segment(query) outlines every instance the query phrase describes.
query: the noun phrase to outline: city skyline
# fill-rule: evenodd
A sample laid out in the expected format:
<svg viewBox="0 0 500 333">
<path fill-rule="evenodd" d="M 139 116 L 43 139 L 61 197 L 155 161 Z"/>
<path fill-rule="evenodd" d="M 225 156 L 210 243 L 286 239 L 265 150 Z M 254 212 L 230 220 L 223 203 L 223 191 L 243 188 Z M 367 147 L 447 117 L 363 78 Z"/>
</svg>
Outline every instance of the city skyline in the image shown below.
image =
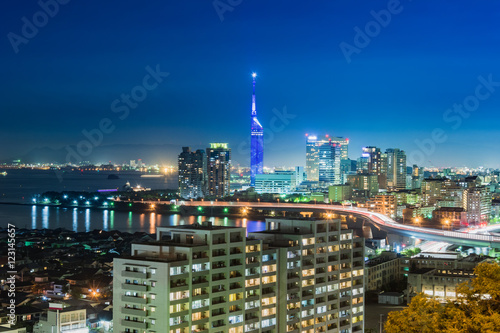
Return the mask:
<svg viewBox="0 0 500 333">
<path fill-rule="evenodd" d="M 450 5 L 400 2 L 387 19 L 388 3 L 381 1 L 354 6 L 346 1 L 318 4 L 311 10 L 313 19 L 302 17 L 301 7 L 284 3 L 244 2 L 221 14 L 211 3 L 183 4 L 164 4 L 156 1 L 142 7 L 133 1 L 124 1 L 120 9 L 123 14 L 112 27 L 108 22 L 114 6 L 110 4 L 59 4 L 57 12 L 29 38 L 23 37 L 23 17 L 32 23 L 34 15 L 44 9 L 36 3 L 26 7 L 12 1 L 2 20 L 4 41 L 0 46 L 3 97 L 0 106 L 4 111 L 0 139 L 8 144 L 0 147 L 0 160 L 18 157 L 37 147 L 65 148 L 87 138 L 82 132 L 100 128 L 102 119 L 110 119 L 113 130 L 104 134 L 97 147 L 119 144 L 170 144 L 178 146 L 202 147 L 211 142 L 228 142 L 236 162 L 249 166 L 248 103 L 248 75 L 254 71 L 259 72 L 259 108 L 265 135 L 266 157 L 265 166 L 304 166 L 304 133 L 328 134 L 350 138 L 350 159 L 359 157 L 363 146 L 401 149 L 407 152 L 410 165 L 412 154 L 422 166 L 471 166 L 500 167 L 500 161 L 492 152 L 499 133 L 494 125 L 500 100 L 496 93 L 498 72 L 495 22 L 498 3 L 471 7 L 463 0 Z M 126 107 L 120 96 L 133 93 L 148 93 L 135 107 Z M 133 90 L 149 75 L 143 90 Z M 376 27 L 367 36 L 364 31 L 366 27 Z M 94 23 L 90 25 L 85 18 L 90 17 Z M 453 105 L 465 104 L 461 110 Z"/>
</svg>

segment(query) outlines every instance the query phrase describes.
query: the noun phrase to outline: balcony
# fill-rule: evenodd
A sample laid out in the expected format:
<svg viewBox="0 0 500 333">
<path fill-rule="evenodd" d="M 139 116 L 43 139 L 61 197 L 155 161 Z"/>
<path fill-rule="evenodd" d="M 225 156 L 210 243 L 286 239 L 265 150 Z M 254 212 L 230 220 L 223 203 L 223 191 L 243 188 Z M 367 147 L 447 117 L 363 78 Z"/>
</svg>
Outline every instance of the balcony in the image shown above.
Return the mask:
<svg viewBox="0 0 500 333">
<path fill-rule="evenodd" d="M 185 280 L 176 280 L 178 281 L 173 281 L 170 283 L 170 287 L 171 291 L 177 291 L 181 290 L 186 289 L 187 283 Z"/>
<path fill-rule="evenodd" d="M 121 313 L 123 314 L 137 316 L 147 316 L 147 311 L 142 309 L 126 308 L 121 308 Z"/>
<path fill-rule="evenodd" d="M 147 298 L 131 296 L 123 295 L 122 296 L 121 298 L 123 302 L 128 302 L 142 304 L 147 304 L 148 301 Z"/>
<path fill-rule="evenodd" d="M 242 264 L 240 260 L 234 260 L 234 259 L 230 261 L 230 265 L 231 267 L 243 265 Z"/>
<path fill-rule="evenodd" d="M 130 290 L 144 292 L 148 291 L 148 286 L 144 285 L 134 284 L 122 283 L 121 285 L 123 290 Z"/>
<path fill-rule="evenodd" d="M 230 251 L 230 255 L 235 255 L 244 253 L 240 250 L 242 249 L 236 248 L 232 248 Z"/>
<path fill-rule="evenodd" d="M 302 268 L 305 269 L 312 268 L 314 267 L 314 263 L 311 261 L 304 261 L 302 264 Z"/>
<path fill-rule="evenodd" d="M 139 278 L 144 279 L 148 278 L 148 274 L 143 272 L 138 272 L 123 270 L 121 276 L 124 277 Z"/>
<path fill-rule="evenodd" d="M 212 253 L 212 257 L 225 256 L 226 254 L 225 250 L 221 249 L 222 250 L 214 250 Z"/>
<path fill-rule="evenodd" d="M 212 288 L 212 293 L 215 293 L 227 291 L 226 290 L 223 286 L 216 286 Z"/>
<path fill-rule="evenodd" d="M 208 283 L 208 280 L 205 278 L 193 278 L 192 281 L 193 288 L 195 285 L 198 289 L 199 288 L 198 284 L 207 283 Z"/>
<path fill-rule="evenodd" d="M 221 261 L 220 262 L 216 262 L 212 263 L 212 270 L 224 268 L 226 268 L 226 266 L 225 262 Z"/>
<path fill-rule="evenodd" d="M 224 297 L 221 297 L 213 299 L 212 304 L 213 305 L 224 303 L 226 302 L 225 298 Z"/>
<path fill-rule="evenodd" d="M 207 253 L 205 252 L 195 252 L 197 253 L 193 253 L 192 259 L 194 260 L 203 259 L 207 259 L 209 258 Z"/>
<path fill-rule="evenodd" d="M 122 326 L 136 328 L 145 330 L 146 329 L 147 329 L 148 324 L 144 322 L 134 321 L 126 320 L 122 319 L 121 322 Z"/>
</svg>

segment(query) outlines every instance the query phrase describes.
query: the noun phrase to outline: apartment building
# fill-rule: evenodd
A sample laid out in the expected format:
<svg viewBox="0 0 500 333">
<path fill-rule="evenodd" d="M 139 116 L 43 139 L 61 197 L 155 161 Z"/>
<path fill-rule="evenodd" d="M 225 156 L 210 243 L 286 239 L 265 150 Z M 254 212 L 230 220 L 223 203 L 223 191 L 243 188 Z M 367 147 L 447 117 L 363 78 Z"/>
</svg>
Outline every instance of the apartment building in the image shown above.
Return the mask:
<svg viewBox="0 0 500 333">
<path fill-rule="evenodd" d="M 377 195 L 366 203 L 366 208 L 370 211 L 383 214 L 390 217 L 395 218 L 397 210 L 397 203 L 396 196 L 389 194 L 381 194 Z"/>
<path fill-rule="evenodd" d="M 278 332 L 361 332 L 363 328 L 363 301 L 364 241 L 360 238 L 354 239 L 352 231 L 342 229 L 340 220 L 319 221 L 306 219 L 296 220 L 272 219 L 267 221 L 265 231 L 251 233 L 246 237 L 246 228 L 215 226 L 209 223 L 157 228 L 157 239 L 152 242 L 132 245 L 131 256 L 114 259 L 114 324 L 116 331 L 133 333 L 154 332 L 180 333 L 203 332 L 209 333 Z"/>
</svg>

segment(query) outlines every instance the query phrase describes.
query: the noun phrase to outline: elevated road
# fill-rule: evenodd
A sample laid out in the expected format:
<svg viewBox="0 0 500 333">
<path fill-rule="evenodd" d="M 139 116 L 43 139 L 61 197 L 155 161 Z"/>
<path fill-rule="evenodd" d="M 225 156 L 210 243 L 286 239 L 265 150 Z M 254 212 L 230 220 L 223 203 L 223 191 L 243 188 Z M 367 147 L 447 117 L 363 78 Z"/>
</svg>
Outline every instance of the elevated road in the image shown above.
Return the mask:
<svg viewBox="0 0 500 333">
<path fill-rule="evenodd" d="M 370 212 L 361 208 L 322 204 L 305 204 L 258 202 L 234 202 L 212 201 L 183 201 L 179 200 L 178 205 L 212 207 L 216 206 L 225 207 L 236 207 L 283 211 L 300 211 L 330 213 L 346 213 L 363 217 L 367 219 L 376 226 L 388 232 L 405 236 L 412 237 L 424 240 L 429 240 L 445 242 L 453 244 L 462 245 L 484 247 L 500 248 L 500 237 L 492 235 L 474 233 L 463 231 L 451 231 L 420 227 L 398 223 L 391 218 L 379 213 Z"/>
</svg>

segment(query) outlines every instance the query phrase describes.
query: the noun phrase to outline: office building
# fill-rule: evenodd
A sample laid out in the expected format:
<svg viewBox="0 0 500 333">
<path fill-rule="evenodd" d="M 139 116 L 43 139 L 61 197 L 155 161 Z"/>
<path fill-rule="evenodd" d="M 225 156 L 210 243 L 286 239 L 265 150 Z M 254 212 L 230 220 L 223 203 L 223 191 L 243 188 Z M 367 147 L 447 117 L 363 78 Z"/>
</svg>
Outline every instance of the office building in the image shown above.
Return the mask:
<svg viewBox="0 0 500 333">
<path fill-rule="evenodd" d="M 422 167 L 418 167 L 417 165 L 413 165 L 412 168 L 412 184 L 411 189 L 420 189 L 422 185 L 422 182 L 424 178 L 424 171 Z"/>
<path fill-rule="evenodd" d="M 255 186 L 255 192 L 260 194 L 265 193 L 287 194 L 294 192 L 299 185 L 304 181 L 304 167 L 296 167 L 294 171 L 278 171 L 278 170 L 273 173 L 256 175 Z"/>
<path fill-rule="evenodd" d="M 368 173 L 369 158 L 366 156 L 362 156 L 357 159 L 357 173 Z"/>
<path fill-rule="evenodd" d="M 296 181 L 295 172 L 291 171 L 276 171 L 273 173 L 256 175 L 255 184 L 255 192 L 260 193 L 258 194 L 267 193 L 286 194 L 295 190 L 296 185 Z"/>
<path fill-rule="evenodd" d="M 319 146 L 319 181 L 325 183 L 329 185 L 334 185 L 341 184 L 340 162 L 341 150 L 339 145 L 335 143 L 325 143 Z"/>
<path fill-rule="evenodd" d="M 390 189 L 406 189 L 406 173 L 407 175 L 406 166 L 406 156 L 405 152 L 399 149 L 393 149 L 391 148 L 386 150 L 387 158 L 387 187 Z"/>
<path fill-rule="evenodd" d="M 332 137 L 328 135 L 321 137 L 306 134 L 306 173 L 308 181 L 325 181 L 329 182 L 334 177 L 334 184 L 339 184 L 342 182 L 340 169 L 341 165 L 341 160 L 348 160 L 348 148 L 349 140 L 341 137 Z M 321 168 L 324 175 L 320 176 Z"/>
<path fill-rule="evenodd" d="M 206 186 L 206 177 L 207 169 L 206 171 L 207 160 L 204 151 L 200 149 L 195 152 L 191 151 L 189 147 L 183 147 L 182 152 L 178 157 L 178 179 L 180 196 L 185 199 L 195 199 L 204 197 Z"/>
<path fill-rule="evenodd" d="M 230 194 L 230 179 L 231 157 L 231 149 L 229 148 L 227 143 L 211 143 L 209 148 L 206 149 L 207 161 L 207 188 L 206 195 L 210 197 L 220 198 Z"/>
<path fill-rule="evenodd" d="M 263 135 L 263 127 L 258 120 L 257 116 L 256 103 L 255 89 L 256 81 L 256 73 L 252 73 L 253 81 L 252 105 L 251 110 L 251 153 L 250 160 L 251 186 L 255 186 L 255 176 L 263 173 L 264 140 Z"/>
<path fill-rule="evenodd" d="M 388 158 L 387 153 L 381 153 L 380 158 L 380 170 L 381 174 L 379 178 L 379 188 L 382 189 L 387 189 L 388 166 Z"/>
<path fill-rule="evenodd" d="M 381 153 L 380 148 L 370 146 L 368 147 L 363 147 L 362 150 L 362 157 L 366 158 L 367 160 L 366 170 L 364 170 L 365 173 L 369 173 L 379 175 L 381 172 Z"/>
<path fill-rule="evenodd" d="M 331 329 L 340 332 L 363 332 L 363 304 L 364 240 L 354 237 L 351 230 L 342 229 L 340 220 L 319 221 L 308 219 L 295 220 L 269 219 L 263 232 L 250 232 L 247 239 L 245 228 L 215 226 L 209 223 L 157 228 L 157 241 L 132 245 L 131 256 L 114 259 L 114 304 L 113 309 L 114 325 L 116 332 L 155 332 L 178 333 L 205 332 L 209 333 L 278 332 L 326 332 Z"/>
</svg>

